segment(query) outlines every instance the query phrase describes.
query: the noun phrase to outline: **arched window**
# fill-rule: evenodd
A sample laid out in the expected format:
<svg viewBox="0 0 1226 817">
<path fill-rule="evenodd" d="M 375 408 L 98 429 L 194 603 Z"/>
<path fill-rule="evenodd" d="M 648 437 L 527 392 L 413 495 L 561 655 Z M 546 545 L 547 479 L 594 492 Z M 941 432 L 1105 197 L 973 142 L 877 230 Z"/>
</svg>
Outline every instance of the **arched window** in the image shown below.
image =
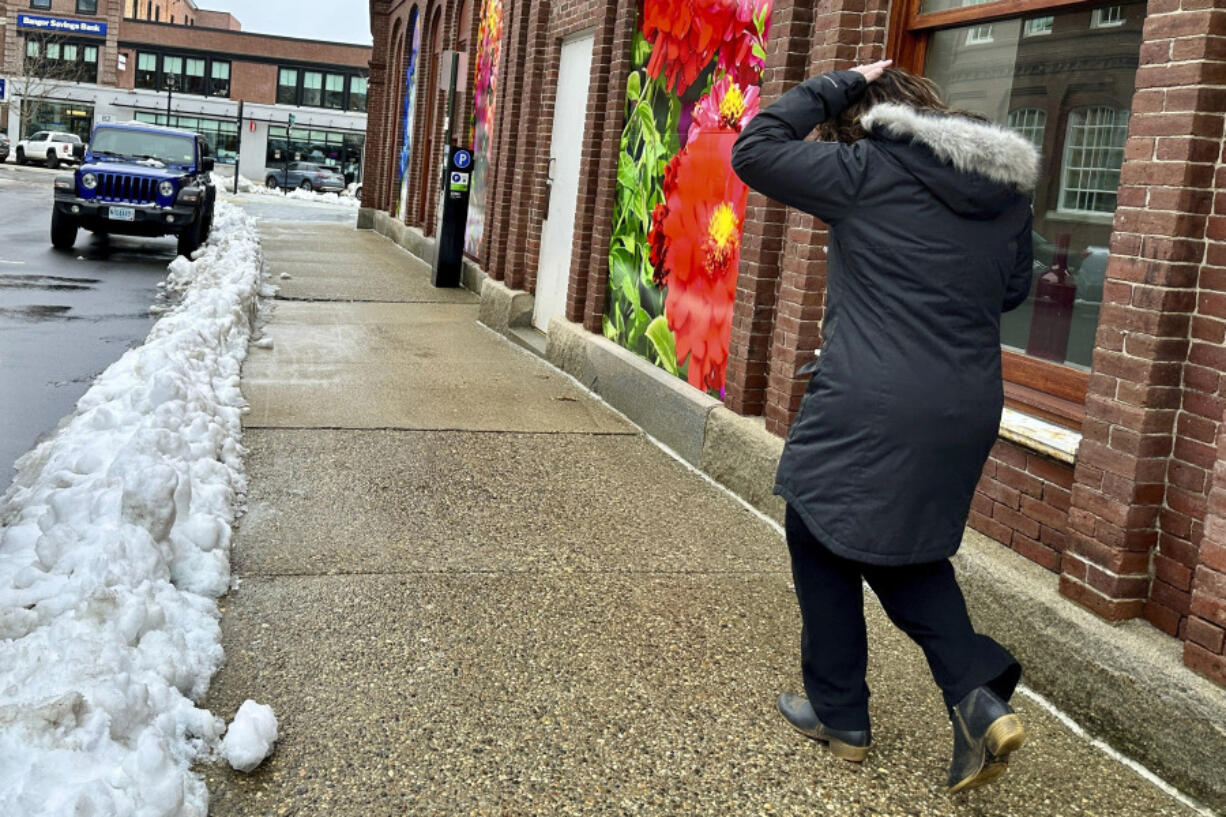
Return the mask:
<svg viewBox="0 0 1226 817">
<path fill-rule="evenodd" d="M 1120 109 L 1104 106 L 1086 106 L 1069 111 L 1061 176 L 1059 207 L 1062 211 L 1100 213 L 1110 213 L 1115 210 L 1130 113 L 1128 109 Z"/>
<path fill-rule="evenodd" d="M 1038 108 L 1019 108 L 1009 112 L 1007 123 L 1009 128 L 1030 141 L 1040 152 L 1042 151 L 1047 115 L 1045 110 Z"/>
</svg>

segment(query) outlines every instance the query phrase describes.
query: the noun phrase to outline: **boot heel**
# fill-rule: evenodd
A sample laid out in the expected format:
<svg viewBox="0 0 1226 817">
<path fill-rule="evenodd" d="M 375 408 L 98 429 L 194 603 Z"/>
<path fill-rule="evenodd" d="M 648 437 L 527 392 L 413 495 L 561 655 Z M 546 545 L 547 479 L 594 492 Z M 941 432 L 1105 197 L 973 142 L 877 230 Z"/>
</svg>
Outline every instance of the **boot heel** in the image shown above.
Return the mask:
<svg viewBox="0 0 1226 817">
<path fill-rule="evenodd" d="M 857 763 L 861 763 L 865 761 L 868 755 L 869 747 L 854 746 L 837 740 L 832 739 L 828 741 L 828 748 L 834 756 L 845 761 Z"/>
<path fill-rule="evenodd" d="M 1002 759 L 1023 746 L 1027 738 L 1026 731 L 1017 715 L 1011 714 L 999 718 L 991 724 L 985 735 L 986 748 L 991 755 L 998 759 Z"/>
</svg>

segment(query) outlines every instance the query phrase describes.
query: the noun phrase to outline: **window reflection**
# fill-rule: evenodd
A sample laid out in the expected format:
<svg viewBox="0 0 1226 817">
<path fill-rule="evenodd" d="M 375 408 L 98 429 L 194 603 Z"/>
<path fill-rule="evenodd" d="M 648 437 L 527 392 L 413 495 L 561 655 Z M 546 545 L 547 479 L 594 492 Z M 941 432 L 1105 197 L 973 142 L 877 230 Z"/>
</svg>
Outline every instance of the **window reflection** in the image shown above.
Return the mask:
<svg viewBox="0 0 1226 817">
<path fill-rule="evenodd" d="M 1095 9 L 1082 9 L 1036 18 L 1015 18 L 939 31 L 930 40 L 925 73 L 942 88 L 946 101 L 954 107 L 978 113 L 1011 128 L 1034 143 L 1042 155 L 1041 175 L 1034 199 L 1034 279 L 1029 301 L 1002 319 L 1003 345 L 1041 358 L 1085 368 L 1091 363 L 1110 237 L 1140 49 L 1146 4 L 1134 2 Z M 925 12 L 973 4 L 962 0 L 924 0 Z"/>
</svg>

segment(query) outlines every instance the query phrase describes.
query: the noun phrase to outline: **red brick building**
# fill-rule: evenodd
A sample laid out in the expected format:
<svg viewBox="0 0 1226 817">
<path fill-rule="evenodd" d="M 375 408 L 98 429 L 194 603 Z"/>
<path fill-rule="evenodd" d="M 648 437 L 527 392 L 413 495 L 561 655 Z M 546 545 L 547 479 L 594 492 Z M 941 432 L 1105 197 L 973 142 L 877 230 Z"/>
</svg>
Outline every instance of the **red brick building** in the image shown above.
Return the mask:
<svg viewBox="0 0 1226 817">
<path fill-rule="evenodd" d="M 1097 3 L 1033 0 L 963 3 L 938 0 L 832 0 L 826 3 L 748 0 L 739 6 L 770 13 L 757 76 L 763 105 L 806 76 L 886 57 L 938 81 L 951 104 L 989 116 L 1033 140 L 1045 159 L 1035 202 L 1036 285 L 1030 301 L 1002 326 L 1008 411 L 971 512 L 970 525 L 1049 570 L 1063 595 L 1111 621 L 1140 618 L 1182 642 L 1186 665 L 1226 685 L 1226 132 L 1226 2 L 1216 0 Z M 486 138 L 478 239 L 469 246 L 472 261 L 490 278 L 535 296 L 537 325 L 548 330 L 546 302 L 588 331 L 640 344 L 648 360 L 681 373 L 666 344 L 649 346 L 633 325 L 622 337 L 616 300 L 626 298 L 650 317 L 660 294 L 637 278 L 626 288 L 620 237 L 628 214 L 651 221 L 630 177 L 655 138 L 671 144 L 678 109 L 680 142 L 708 74 L 657 97 L 656 113 L 671 126 L 638 143 L 629 119 L 654 68 L 645 60 L 652 43 L 636 0 L 568 0 L 564 2 L 371 0 L 374 35 L 365 206 L 433 235 L 446 100 L 437 75 L 437 59 L 446 49 L 468 52 L 471 77 L 459 98 L 456 140 L 466 147 Z M 725 377 L 711 393 L 738 414 L 763 418 L 766 429 L 783 436 L 799 406 L 808 378 L 799 371 L 820 345 L 826 269 L 824 224 L 752 194 L 745 209 Z M 560 284 L 550 261 L 557 219 L 573 220 Z"/>
<path fill-rule="evenodd" d="M 371 53 L 369 46 L 299 39 L 244 31 L 234 15 L 200 8 L 193 0 L 0 0 L 0 75 L 8 78 L 8 98 L 18 103 L 0 107 L 0 128 L 16 139 L 42 129 L 71 131 L 86 139 L 97 122 L 139 120 L 189 129 L 204 135 L 222 165 L 241 158 L 242 174 L 264 182 L 266 169 L 297 158 L 335 166 L 353 180 L 361 180 L 366 126 L 367 71 Z"/>
</svg>

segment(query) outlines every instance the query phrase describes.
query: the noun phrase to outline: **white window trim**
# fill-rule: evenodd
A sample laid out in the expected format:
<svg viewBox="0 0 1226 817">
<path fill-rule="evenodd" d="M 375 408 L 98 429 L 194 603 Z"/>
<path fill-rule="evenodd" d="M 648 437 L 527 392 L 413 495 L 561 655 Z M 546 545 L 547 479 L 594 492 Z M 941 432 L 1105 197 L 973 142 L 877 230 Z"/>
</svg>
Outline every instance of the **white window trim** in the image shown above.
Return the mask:
<svg viewBox="0 0 1226 817">
<path fill-rule="evenodd" d="M 1107 8 L 1115 9 L 1119 9 L 1123 7 L 1116 5 L 1097 8 L 1093 10 L 1092 14 L 1091 23 L 1091 28 L 1109 28 L 1122 26 L 1126 20 L 1122 16 L 1121 19 L 1104 21 L 1103 13 Z"/>
<path fill-rule="evenodd" d="M 1048 36 L 1052 34 L 1054 23 L 1054 16 L 1049 15 L 1044 17 L 1031 18 L 1024 21 L 1022 29 L 1022 37 L 1031 37 Z M 1043 30 L 1033 31 L 1030 28 L 1030 23 L 1047 20 L 1053 23 Z"/>
<path fill-rule="evenodd" d="M 1072 128 L 1072 115 L 1079 110 L 1107 106 L 1085 106 L 1070 110 L 1064 133 L 1064 146 L 1060 169 L 1058 194 L 1056 211 L 1067 217 L 1079 217 L 1088 223 L 1113 223 L 1115 208 L 1109 213 L 1097 210 L 1089 210 L 1065 207 L 1064 203 L 1067 190 L 1069 169 L 1068 165 L 1070 153 L 1075 149 L 1070 140 L 1070 132 Z M 1114 109 L 1117 114 L 1122 111 L 1126 115 L 1130 114 L 1129 109 Z M 1100 219 L 1106 217 L 1105 221 Z"/>
<path fill-rule="evenodd" d="M 992 23 L 987 23 L 970 27 L 967 31 L 966 40 L 966 45 L 982 45 L 994 43 L 994 38 L 992 30 Z"/>
</svg>

